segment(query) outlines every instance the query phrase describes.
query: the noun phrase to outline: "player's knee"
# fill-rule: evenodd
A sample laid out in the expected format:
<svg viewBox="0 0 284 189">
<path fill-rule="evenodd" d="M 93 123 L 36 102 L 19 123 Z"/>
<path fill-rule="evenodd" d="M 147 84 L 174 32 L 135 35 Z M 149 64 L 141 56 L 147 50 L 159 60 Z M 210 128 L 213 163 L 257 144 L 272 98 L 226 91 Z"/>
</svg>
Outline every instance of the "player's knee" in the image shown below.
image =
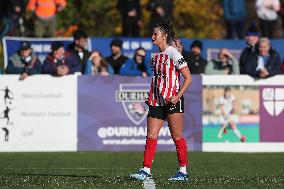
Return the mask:
<svg viewBox="0 0 284 189">
<path fill-rule="evenodd" d="M 149 132 L 148 134 L 147 132 L 147 138 L 153 139 L 157 139 L 158 138 L 158 134 Z"/>
</svg>

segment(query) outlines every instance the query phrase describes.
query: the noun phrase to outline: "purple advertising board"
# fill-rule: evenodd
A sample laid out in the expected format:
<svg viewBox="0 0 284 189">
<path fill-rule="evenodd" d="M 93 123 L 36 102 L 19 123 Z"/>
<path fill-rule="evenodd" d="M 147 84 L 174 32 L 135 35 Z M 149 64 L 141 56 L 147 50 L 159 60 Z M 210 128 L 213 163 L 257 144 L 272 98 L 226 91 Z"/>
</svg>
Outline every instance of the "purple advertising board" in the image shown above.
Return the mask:
<svg viewBox="0 0 284 189">
<path fill-rule="evenodd" d="M 148 111 L 148 106 L 144 103 L 145 99 L 148 95 L 151 78 L 134 77 L 112 76 L 107 77 L 99 76 L 81 76 L 78 80 L 78 151 L 144 151 L 146 132 L 146 119 Z M 188 92 L 184 95 L 185 99 L 184 130 L 184 135 L 191 151 L 202 151 L 202 81 L 201 76 L 193 76 L 193 81 Z M 160 132 L 158 143 L 158 150 L 165 151 L 174 151 L 175 147 L 171 137 L 169 129 L 165 123 Z"/>
<path fill-rule="evenodd" d="M 273 86 L 269 85 L 271 86 L 260 86 L 260 142 L 284 142 L 284 108 L 284 86 Z"/>
</svg>

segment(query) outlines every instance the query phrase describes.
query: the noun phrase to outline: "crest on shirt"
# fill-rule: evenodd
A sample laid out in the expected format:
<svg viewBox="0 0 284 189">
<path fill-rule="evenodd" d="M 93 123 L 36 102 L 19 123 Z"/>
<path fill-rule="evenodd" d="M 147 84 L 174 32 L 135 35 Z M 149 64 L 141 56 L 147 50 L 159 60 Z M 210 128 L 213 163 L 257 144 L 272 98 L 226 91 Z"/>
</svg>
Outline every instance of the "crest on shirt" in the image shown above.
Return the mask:
<svg viewBox="0 0 284 189">
<path fill-rule="evenodd" d="M 120 84 L 119 86 L 119 90 L 116 90 L 115 99 L 116 97 L 116 102 L 121 102 L 124 110 L 129 119 L 135 124 L 138 125 L 146 118 L 148 110 L 148 107 L 146 103 L 145 105 L 145 100 L 148 98 L 150 85 L 149 84 L 139 83 L 128 83 L 126 84 Z"/>
<path fill-rule="evenodd" d="M 282 112 L 284 108 L 284 88 L 275 88 L 267 87 L 269 88 L 264 88 L 262 92 L 262 101 L 266 111 L 272 116 L 279 116 Z"/>
</svg>

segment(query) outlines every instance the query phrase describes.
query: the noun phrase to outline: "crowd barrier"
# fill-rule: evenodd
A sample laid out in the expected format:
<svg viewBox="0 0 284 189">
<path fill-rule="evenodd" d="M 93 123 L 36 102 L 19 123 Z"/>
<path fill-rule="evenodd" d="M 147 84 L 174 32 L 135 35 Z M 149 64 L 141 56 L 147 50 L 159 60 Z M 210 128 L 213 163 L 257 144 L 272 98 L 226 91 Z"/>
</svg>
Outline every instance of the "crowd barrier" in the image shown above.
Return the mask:
<svg viewBox="0 0 284 189">
<path fill-rule="evenodd" d="M 18 50 L 21 40 L 30 41 L 33 49 L 35 53 L 39 55 L 40 61 L 41 59 L 42 63 L 46 56 L 50 51 L 51 41 L 63 41 L 66 47 L 72 42 L 72 38 L 33 38 L 11 37 L 3 37 L 4 62 L 5 68 L 8 62 L 8 58 L 14 53 Z M 221 48 L 228 48 L 238 59 L 241 52 L 246 46 L 246 42 L 243 40 L 214 40 L 202 39 L 203 45 L 203 49 L 202 53 L 204 57 L 208 60 L 210 60 L 217 57 L 218 53 Z M 158 51 L 157 47 L 152 45 L 151 38 L 121 38 L 123 41 L 123 54 L 129 57 L 133 57 L 134 52 L 138 47 L 142 47 L 146 49 L 147 53 L 152 53 Z M 93 37 L 88 39 L 88 49 L 91 51 L 97 49 L 101 52 L 103 56 L 108 56 L 111 54 L 110 47 L 110 43 L 113 38 L 99 38 Z M 271 41 L 273 49 L 274 48 L 278 51 L 281 57 L 284 58 L 284 39 L 276 39 Z M 189 50 L 191 44 L 193 39 L 182 38 L 181 40 L 186 50 Z"/>
<path fill-rule="evenodd" d="M 71 75 L 58 78 L 45 75 L 37 75 L 29 77 L 23 81 L 19 81 L 19 75 L 1 75 L 0 80 L 0 151 L 144 151 L 146 131 L 146 119 L 148 108 L 144 102 L 148 94 L 150 78 L 114 76 L 79 76 Z M 283 82 L 284 76 L 277 76 L 263 80 L 255 80 L 248 76 L 207 76 L 193 75 L 193 82 L 185 96 L 184 135 L 191 151 L 217 151 L 240 152 L 284 152 L 284 87 Z M 232 93 L 236 98 L 236 104 L 232 117 L 242 135 L 246 136 L 246 142 L 242 142 L 229 127 L 228 132 L 218 137 L 220 126 L 220 108 L 217 100 L 223 95 L 225 87 L 230 87 Z M 175 147 L 171 139 L 169 130 L 166 123 L 159 134 L 158 151 L 174 151 Z"/>
</svg>

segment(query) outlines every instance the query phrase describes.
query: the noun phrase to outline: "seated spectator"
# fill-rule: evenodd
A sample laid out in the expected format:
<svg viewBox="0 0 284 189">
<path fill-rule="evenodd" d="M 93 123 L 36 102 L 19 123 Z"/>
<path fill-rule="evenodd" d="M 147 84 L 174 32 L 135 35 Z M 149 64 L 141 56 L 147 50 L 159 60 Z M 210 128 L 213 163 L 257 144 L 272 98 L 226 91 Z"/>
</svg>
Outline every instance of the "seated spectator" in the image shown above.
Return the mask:
<svg viewBox="0 0 284 189">
<path fill-rule="evenodd" d="M 32 75 L 41 73 L 41 63 L 38 57 L 32 51 L 31 44 L 27 41 L 23 41 L 20 45 L 18 52 L 12 55 L 9 59 L 6 71 L 7 74 L 21 74 L 20 79 L 21 80 L 23 80 L 29 76 Z"/>
<path fill-rule="evenodd" d="M 257 56 L 250 56 L 248 62 L 250 63 L 245 65 L 245 70 L 249 75 L 254 77 L 265 78 L 276 75 L 281 73 L 281 59 L 279 53 L 271 47 L 270 42 L 268 38 L 262 38 L 259 40 Z"/>
<path fill-rule="evenodd" d="M 112 66 L 107 63 L 102 56 L 102 55 L 99 51 L 95 50 L 96 51 L 93 51 L 90 57 L 87 62 L 85 72 L 84 70 L 84 74 L 89 75 L 102 75 L 106 76 L 111 75 L 113 74 L 113 70 Z"/>
<path fill-rule="evenodd" d="M 224 75 L 239 74 L 239 65 L 238 61 L 228 50 L 228 49 L 223 48 L 225 49 L 221 49 L 219 53 L 218 58 L 213 60 L 208 63 L 205 69 L 205 74 L 209 74 Z"/>
<path fill-rule="evenodd" d="M 82 70 L 83 73 L 86 68 L 86 64 L 91 54 L 87 49 L 86 51 L 87 46 L 87 42 L 88 36 L 85 32 L 81 30 L 77 30 L 74 34 L 73 36 L 74 40 L 74 43 L 70 44 L 68 47 L 68 53 L 69 53 L 73 56 L 74 56 L 77 61 L 81 64 Z"/>
<path fill-rule="evenodd" d="M 125 62 L 121 68 L 119 73 L 120 75 L 131 76 L 139 76 L 146 77 L 152 75 L 152 71 L 151 67 L 150 62 L 149 63 L 150 58 L 146 58 L 146 51 L 144 48 L 140 47 L 137 49 L 136 50 L 133 59 L 129 59 Z"/>
<path fill-rule="evenodd" d="M 123 41 L 117 38 L 115 39 L 113 39 L 110 45 L 112 54 L 108 57 L 106 57 L 106 61 L 112 66 L 114 70 L 114 74 L 119 74 L 121 67 L 128 59 L 128 57 L 124 56 L 122 53 L 122 47 Z"/>
<path fill-rule="evenodd" d="M 52 52 L 48 55 L 44 62 L 42 66 L 42 73 L 45 74 L 49 74 L 53 76 L 62 76 L 70 74 L 74 74 L 76 72 L 81 72 L 81 66 L 74 58 L 74 57 L 67 53 L 65 53 L 64 45 L 63 42 L 56 41 L 52 43 L 51 48 Z"/>
<path fill-rule="evenodd" d="M 240 58 L 240 65 L 239 63 L 240 69 L 240 74 L 247 74 L 244 69 L 245 65 L 250 63 L 247 61 L 249 60 L 249 56 L 257 56 L 256 52 L 257 48 L 256 46 L 259 40 L 259 33 L 255 23 L 253 22 L 249 27 L 247 31 L 246 30 L 246 35 L 245 39 L 246 39 L 247 46 L 242 52 Z"/>
<path fill-rule="evenodd" d="M 190 70 L 191 74 L 199 74 L 204 73 L 206 65 L 207 65 L 207 60 L 204 59 L 201 54 L 202 50 L 202 42 L 200 40 L 197 40 L 193 41 L 190 48 L 192 50 L 189 52 L 188 61 L 187 59 L 188 66 Z"/>
</svg>

